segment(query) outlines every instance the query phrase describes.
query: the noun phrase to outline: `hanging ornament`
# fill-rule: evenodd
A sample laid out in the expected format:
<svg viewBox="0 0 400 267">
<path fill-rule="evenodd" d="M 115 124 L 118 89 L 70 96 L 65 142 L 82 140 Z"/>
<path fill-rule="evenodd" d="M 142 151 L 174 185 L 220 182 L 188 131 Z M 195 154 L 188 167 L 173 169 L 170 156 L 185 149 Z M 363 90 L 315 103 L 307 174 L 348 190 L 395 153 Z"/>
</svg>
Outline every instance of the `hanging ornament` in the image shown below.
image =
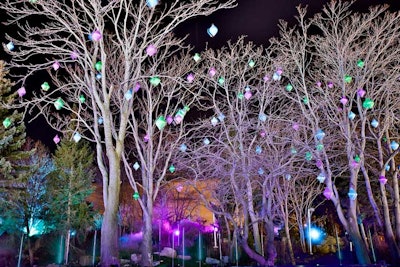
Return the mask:
<svg viewBox="0 0 400 267">
<path fill-rule="evenodd" d="M 374 128 L 377 128 L 379 124 L 379 122 L 375 119 L 374 118 L 371 122 L 371 126 Z"/>
<path fill-rule="evenodd" d="M 216 72 L 216 69 L 212 67 L 211 67 L 209 71 L 209 74 L 211 77 L 215 76 Z"/>
<path fill-rule="evenodd" d="M 328 82 L 327 84 L 328 88 L 332 89 L 334 86 L 333 82 Z"/>
<path fill-rule="evenodd" d="M 80 95 L 79 98 L 79 100 L 82 104 L 85 103 L 86 100 L 84 95 Z"/>
<path fill-rule="evenodd" d="M 307 161 L 311 161 L 313 157 L 312 153 L 308 151 L 305 153 L 305 158 Z"/>
<path fill-rule="evenodd" d="M 268 82 L 270 78 L 268 77 L 270 76 L 266 75 L 263 77 L 263 80 L 264 82 Z"/>
<path fill-rule="evenodd" d="M 241 92 L 239 92 L 237 96 L 238 98 L 238 99 L 242 100 L 244 96 L 245 95 Z"/>
<path fill-rule="evenodd" d="M 103 77 L 102 76 L 101 73 L 97 73 L 96 75 L 96 79 L 99 80 Z"/>
<path fill-rule="evenodd" d="M 177 187 L 176 185 L 176 189 L 178 193 L 183 192 L 181 191 L 185 188 L 180 184 L 179 183 Z"/>
<path fill-rule="evenodd" d="M 347 97 L 343 96 L 340 100 L 340 102 L 344 105 L 345 105 L 349 102 L 348 101 Z"/>
<path fill-rule="evenodd" d="M 54 135 L 53 141 L 56 145 L 57 144 L 60 142 L 60 138 L 57 134 L 55 137 Z"/>
<path fill-rule="evenodd" d="M 102 63 L 103 62 L 99 61 L 97 62 L 96 62 L 95 66 L 94 66 L 96 70 L 100 72 L 102 69 Z"/>
<path fill-rule="evenodd" d="M 273 80 L 276 81 L 280 81 L 281 79 L 281 75 L 278 74 L 278 72 L 275 72 L 272 77 Z"/>
<path fill-rule="evenodd" d="M 350 188 L 348 193 L 348 197 L 352 200 L 355 200 L 356 199 L 358 194 L 357 193 L 353 188 Z"/>
<path fill-rule="evenodd" d="M 357 90 L 357 95 L 362 98 L 363 97 L 365 96 L 366 92 L 364 89 L 361 88 Z"/>
<path fill-rule="evenodd" d="M 176 124 L 180 124 L 181 123 L 183 119 L 186 114 L 186 113 L 185 109 L 179 109 L 175 115 L 174 118 L 174 120 Z"/>
<path fill-rule="evenodd" d="M 60 65 L 58 61 L 55 61 L 52 65 L 53 68 L 56 72 L 60 67 Z"/>
<path fill-rule="evenodd" d="M 154 86 L 154 87 L 159 85 L 159 84 L 161 81 L 159 77 L 155 76 L 153 77 L 151 77 L 150 80 L 150 84 Z"/>
<path fill-rule="evenodd" d="M 263 130 L 260 131 L 260 136 L 264 138 L 266 136 L 266 132 Z"/>
<path fill-rule="evenodd" d="M 11 125 L 12 122 L 11 119 L 7 117 L 7 118 L 3 120 L 3 125 L 6 129 L 7 128 Z"/>
<path fill-rule="evenodd" d="M 187 145 L 185 144 L 181 144 L 179 149 L 180 149 L 181 152 L 186 152 L 187 148 Z"/>
<path fill-rule="evenodd" d="M 167 122 L 164 116 L 159 116 L 156 121 L 155 123 L 157 127 L 160 131 L 164 129 L 164 128 L 167 124 Z"/>
<path fill-rule="evenodd" d="M 136 161 L 133 165 L 134 170 L 136 170 L 137 171 L 140 167 L 139 163 L 137 162 Z"/>
<path fill-rule="evenodd" d="M 357 62 L 357 66 L 360 68 L 363 68 L 364 66 L 364 61 L 361 59 L 360 58 Z"/>
<path fill-rule="evenodd" d="M 210 144 L 210 140 L 208 138 L 204 138 L 203 142 L 205 145 L 209 145 Z"/>
<path fill-rule="evenodd" d="M 297 149 L 293 147 L 291 147 L 291 154 L 297 154 Z"/>
<path fill-rule="evenodd" d="M 349 83 L 348 84 L 352 82 L 352 77 L 349 75 L 345 75 L 344 79 L 345 83 Z"/>
<path fill-rule="evenodd" d="M 264 173 L 264 169 L 263 168 L 259 168 L 258 170 L 258 174 L 261 175 L 265 174 Z"/>
<path fill-rule="evenodd" d="M 351 120 L 355 120 L 354 119 L 356 115 L 354 112 L 350 111 L 348 114 L 348 118 Z"/>
<path fill-rule="evenodd" d="M 390 171 L 390 165 L 385 165 L 385 169 L 386 171 Z"/>
<path fill-rule="evenodd" d="M 315 138 L 320 141 L 324 139 L 322 138 L 324 138 L 326 134 L 325 133 L 322 129 L 318 129 L 315 135 Z"/>
<path fill-rule="evenodd" d="M 149 56 L 154 56 L 157 52 L 157 48 L 154 44 L 150 44 L 146 49 L 146 54 Z"/>
<path fill-rule="evenodd" d="M 287 92 L 291 92 L 293 88 L 293 87 L 290 83 L 288 84 L 287 84 L 285 88 Z"/>
<path fill-rule="evenodd" d="M 318 169 L 322 169 L 323 168 L 323 164 L 322 160 L 318 159 L 316 162 L 316 166 Z"/>
<path fill-rule="evenodd" d="M 380 177 L 379 175 L 379 182 L 384 185 L 387 183 L 387 178 L 385 176 L 381 175 Z"/>
<path fill-rule="evenodd" d="M 218 116 L 218 120 L 221 122 L 223 122 L 225 118 L 225 115 L 222 113 L 221 112 Z"/>
<path fill-rule="evenodd" d="M 321 183 L 323 183 L 324 182 L 326 178 L 324 174 L 322 172 L 317 176 L 317 180 Z"/>
<path fill-rule="evenodd" d="M 102 35 L 100 31 L 96 29 L 96 30 L 92 32 L 90 36 L 91 36 L 91 40 L 93 41 L 97 41 L 96 42 L 100 40 L 102 37 Z"/>
<path fill-rule="evenodd" d="M 351 163 L 351 167 L 354 169 L 356 169 L 360 166 L 359 162 L 358 162 L 355 160 L 354 159 Z"/>
<path fill-rule="evenodd" d="M 265 113 L 261 112 L 258 117 L 260 121 L 265 122 L 267 119 L 267 115 Z"/>
<path fill-rule="evenodd" d="M 399 147 L 399 143 L 397 143 L 397 142 L 393 140 L 390 144 L 391 149 L 393 150 L 397 150 Z"/>
<path fill-rule="evenodd" d="M 250 60 L 248 64 L 250 67 L 251 68 L 253 68 L 255 66 L 255 62 L 252 60 Z"/>
<path fill-rule="evenodd" d="M 102 117 L 99 117 L 98 120 L 98 124 L 102 125 L 104 121 Z"/>
<path fill-rule="evenodd" d="M 218 82 L 220 85 L 221 86 L 224 84 L 225 80 L 223 77 L 220 77 L 218 80 Z"/>
<path fill-rule="evenodd" d="M 218 123 L 219 122 L 217 118 L 213 117 L 211 120 L 212 127 L 213 125 L 215 127 Z"/>
<path fill-rule="evenodd" d="M 316 84 L 317 87 L 321 87 L 322 85 L 323 84 L 319 81 L 317 81 Z"/>
<path fill-rule="evenodd" d="M 130 89 L 126 91 L 124 95 L 124 98 L 128 101 L 133 98 L 133 94 L 132 89 Z"/>
<path fill-rule="evenodd" d="M 169 168 L 170 173 L 174 173 L 175 172 L 175 168 L 174 165 L 171 165 Z"/>
<path fill-rule="evenodd" d="M 149 8 L 153 8 L 158 4 L 158 0 L 146 0 L 146 3 Z"/>
<path fill-rule="evenodd" d="M 330 200 L 333 195 L 333 193 L 331 189 L 327 187 L 326 187 L 323 193 L 323 194 L 326 198 L 326 199 Z"/>
<path fill-rule="evenodd" d="M 296 131 L 300 130 L 299 129 L 299 124 L 297 123 L 293 123 L 292 128 Z"/>
<path fill-rule="evenodd" d="M 64 101 L 60 98 L 58 98 L 54 103 L 54 105 L 56 109 L 57 110 L 61 110 L 64 106 Z"/>
<path fill-rule="evenodd" d="M 368 98 L 366 98 L 363 102 L 363 108 L 368 109 L 372 109 L 374 105 L 374 101 L 372 99 Z"/>
<path fill-rule="evenodd" d="M 17 92 L 19 96 L 19 97 L 23 97 L 26 93 L 26 91 L 25 87 L 22 87 L 18 89 Z"/>
<path fill-rule="evenodd" d="M 195 53 L 194 57 L 193 55 L 193 59 L 196 63 L 197 62 L 201 60 L 201 57 L 199 53 Z"/>
<path fill-rule="evenodd" d="M 193 73 L 191 73 L 187 75 L 187 80 L 190 84 L 191 83 L 194 81 L 194 77 L 195 78 Z"/>
<path fill-rule="evenodd" d="M 318 151 L 322 151 L 324 149 L 324 145 L 322 143 L 318 143 L 316 146 L 316 148 Z"/>
<path fill-rule="evenodd" d="M 285 174 L 285 179 L 289 181 L 291 180 L 291 174 Z"/>
<path fill-rule="evenodd" d="M 132 197 L 133 197 L 134 200 L 138 200 L 140 197 L 139 193 L 138 192 L 134 192 Z"/>
<path fill-rule="evenodd" d="M 150 139 L 150 136 L 151 135 L 147 134 L 143 137 L 144 141 L 145 142 L 147 143 Z"/>
<path fill-rule="evenodd" d="M 359 155 L 355 155 L 354 160 L 355 162 L 360 163 L 361 159 Z"/>
<path fill-rule="evenodd" d="M 48 82 L 44 82 L 41 86 L 41 89 L 44 91 L 48 91 L 50 88 L 50 84 L 49 86 Z"/>
<path fill-rule="evenodd" d="M 244 96 L 248 101 L 252 96 L 252 92 L 251 92 L 249 87 L 247 87 L 244 94 Z"/>
<path fill-rule="evenodd" d="M 173 117 L 171 115 L 167 115 L 167 116 L 166 120 L 168 124 L 171 124 L 173 121 Z"/>
<path fill-rule="evenodd" d="M 261 146 L 257 145 L 255 151 L 257 154 L 261 154 L 262 153 L 262 149 Z"/>
<path fill-rule="evenodd" d="M 138 81 L 135 85 L 135 87 L 133 89 L 134 92 L 138 92 L 140 90 L 141 86 L 139 82 Z"/>
<path fill-rule="evenodd" d="M 211 24 L 211 25 L 207 30 L 207 32 L 210 37 L 214 37 L 218 32 L 218 28 L 213 24 Z"/>
<path fill-rule="evenodd" d="M 10 51 L 14 50 L 15 47 L 13 42 L 11 40 L 10 42 L 6 44 L 7 49 Z"/>
<path fill-rule="evenodd" d="M 78 53 L 76 51 L 72 51 L 70 54 L 70 56 L 72 60 L 76 60 L 78 57 Z"/>
<path fill-rule="evenodd" d="M 76 132 L 73 137 L 73 138 L 75 142 L 76 143 L 80 141 L 82 137 L 81 136 L 78 132 Z"/>
<path fill-rule="evenodd" d="M 303 102 L 305 105 L 309 104 L 309 100 L 308 97 L 304 96 L 303 98 Z"/>
</svg>

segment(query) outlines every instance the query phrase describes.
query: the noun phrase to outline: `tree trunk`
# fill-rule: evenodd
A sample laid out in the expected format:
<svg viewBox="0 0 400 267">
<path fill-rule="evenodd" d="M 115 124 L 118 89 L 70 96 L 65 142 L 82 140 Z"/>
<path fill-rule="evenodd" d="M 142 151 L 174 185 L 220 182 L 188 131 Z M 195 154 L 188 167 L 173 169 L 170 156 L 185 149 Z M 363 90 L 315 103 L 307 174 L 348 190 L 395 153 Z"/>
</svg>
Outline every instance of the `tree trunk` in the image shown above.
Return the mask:
<svg viewBox="0 0 400 267">
<path fill-rule="evenodd" d="M 352 242 L 353 242 L 357 258 L 359 264 L 371 264 L 367 248 L 361 237 L 356 218 L 350 218 L 348 224 L 349 227 L 348 232 Z"/>
<path fill-rule="evenodd" d="M 30 266 L 34 266 L 34 253 L 32 243 L 31 236 L 30 238 L 29 233 L 28 231 L 27 238 L 29 258 Z"/>
<path fill-rule="evenodd" d="M 266 238 L 266 242 L 267 262 L 268 265 L 266 266 L 274 266 L 274 263 L 277 256 L 277 253 L 276 248 L 274 242 L 274 226 L 272 221 L 268 219 L 266 219 L 265 222 Z"/>
<path fill-rule="evenodd" d="M 285 221 L 285 232 L 287 239 L 288 244 L 287 242 L 290 257 L 290 261 L 292 265 L 296 265 L 295 258 L 293 250 L 293 246 L 292 245 L 290 233 L 288 221 Z"/>
<path fill-rule="evenodd" d="M 153 204 L 151 196 L 145 195 L 145 197 L 147 197 L 146 205 L 145 205 L 147 210 L 143 212 L 143 238 L 141 247 L 142 261 L 141 266 L 146 267 L 153 266 L 152 249 L 152 230 L 153 208 Z"/>
</svg>

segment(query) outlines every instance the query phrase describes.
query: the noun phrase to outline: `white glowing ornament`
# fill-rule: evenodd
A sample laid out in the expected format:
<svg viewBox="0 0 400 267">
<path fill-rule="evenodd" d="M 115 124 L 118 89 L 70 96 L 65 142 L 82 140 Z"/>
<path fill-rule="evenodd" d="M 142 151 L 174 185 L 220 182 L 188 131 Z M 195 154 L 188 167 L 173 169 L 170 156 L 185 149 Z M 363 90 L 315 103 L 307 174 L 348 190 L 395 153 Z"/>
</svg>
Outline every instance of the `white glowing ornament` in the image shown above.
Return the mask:
<svg viewBox="0 0 400 267">
<path fill-rule="evenodd" d="M 194 75 L 195 74 L 191 73 L 187 75 L 187 80 L 190 84 L 191 83 L 194 81 Z"/>
<path fill-rule="evenodd" d="M 81 136 L 78 132 L 74 134 L 73 138 L 76 143 L 80 141 L 82 137 Z"/>
<path fill-rule="evenodd" d="M 203 142 L 205 145 L 209 145 L 210 144 L 210 140 L 207 138 L 206 137 L 203 141 Z"/>
<path fill-rule="evenodd" d="M 371 122 L 371 126 L 374 128 L 377 128 L 379 124 L 379 122 L 375 119 L 374 118 Z"/>
<path fill-rule="evenodd" d="M 211 25 L 207 30 L 207 32 L 210 37 L 214 37 L 218 32 L 218 28 L 213 24 L 211 24 Z"/>
<path fill-rule="evenodd" d="M 258 169 L 258 174 L 261 175 L 265 174 L 264 173 L 264 170 L 261 168 Z"/>
<path fill-rule="evenodd" d="M 221 122 L 224 121 L 225 117 L 226 116 L 222 113 L 221 112 L 218 116 L 218 120 Z"/>
<path fill-rule="evenodd" d="M 180 149 L 181 152 L 186 152 L 187 148 L 187 145 L 185 144 L 181 144 L 179 149 Z"/>
<path fill-rule="evenodd" d="M 132 100 L 133 94 L 132 89 L 129 89 L 129 91 L 128 89 L 124 95 L 124 98 L 129 101 L 131 98 Z"/>
<path fill-rule="evenodd" d="M 7 49 L 10 51 L 14 50 L 15 46 L 14 46 L 13 42 L 10 41 L 10 42 L 6 44 Z"/>
<path fill-rule="evenodd" d="M 317 180 L 321 183 L 323 183 L 324 182 L 326 178 L 324 174 L 322 172 L 317 176 Z"/>
<path fill-rule="evenodd" d="M 211 120 L 212 127 L 213 125 L 215 127 L 218 123 L 219 122 L 217 118 L 215 117 L 214 116 Z"/>
<path fill-rule="evenodd" d="M 267 119 L 267 115 L 266 114 L 262 112 L 263 113 L 260 113 L 258 117 L 260 121 L 265 122 Z"/>
<path fill-rule="evenodd" d="M 136 161 L 133 165 L 134 170 L 136 170 L 137 171 L 140 167 L 139 163 L 137 162 Z"/>
<path fill-rule="evenodd" d="M 354 112 L 350 111 L 348 114 L 348 118 L 351 120 L 353 120 L 355 118 L 356 114 Z"/>
</svg>

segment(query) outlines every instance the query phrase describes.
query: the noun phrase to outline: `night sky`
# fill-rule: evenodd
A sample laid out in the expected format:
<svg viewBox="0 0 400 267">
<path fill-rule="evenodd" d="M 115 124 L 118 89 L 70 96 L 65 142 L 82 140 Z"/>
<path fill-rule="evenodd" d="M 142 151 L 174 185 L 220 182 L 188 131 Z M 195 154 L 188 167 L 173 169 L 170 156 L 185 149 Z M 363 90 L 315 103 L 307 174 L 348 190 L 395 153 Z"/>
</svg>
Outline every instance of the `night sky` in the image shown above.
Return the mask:
<svg viewBox="0 0 400 267">
<path fill-rule="evenodd" d="M 295 21 L 294 17 L 297 13 L 296 6 L 300 5 L 307 5 L 309 17 L 320 11 L 324 4 L 330 2 L 327 0 L 320 1 L 316 0 L 238 0 L 238 6 L 233 9 L 219 11 L 210 16 L 193 19 L 178 27 L 176 34 L 182 36 L 189 34 L 187 41 L 194 46 L 195 51 L 202 51 L 208 42 L 208 47 L 214 48 L 218 48 L 224 45 L 229 40 L 235 41 L 240 35 L 246 35 L 248 40 L 260 45 L 267 45 L 270 37 L 278 36 L 278 23 L 281 18 L 293 25 Z M 51 139 L 57 133 L 45 125 L 44 119 L 27 125 L 27 131 L 28 135 L 35 139 L 39 139 L 52 148 L 55 146 Z M 353 6 L 353 10 L 367 11 L 369 6 L 380 4 L 388 3 L 393 11 L 400 9 L 400 0 L 357 0 Z M 218 34 L 212 38 L 208 36 L 207 29 L 213 22 L 219 29 Z M 3 28 L 0 28 L 0 38 L 2 43 L 8 42 L 4 37 Z M 6 56 L 0 52 L 0 58 L 7 60 Z"/>
</svg>

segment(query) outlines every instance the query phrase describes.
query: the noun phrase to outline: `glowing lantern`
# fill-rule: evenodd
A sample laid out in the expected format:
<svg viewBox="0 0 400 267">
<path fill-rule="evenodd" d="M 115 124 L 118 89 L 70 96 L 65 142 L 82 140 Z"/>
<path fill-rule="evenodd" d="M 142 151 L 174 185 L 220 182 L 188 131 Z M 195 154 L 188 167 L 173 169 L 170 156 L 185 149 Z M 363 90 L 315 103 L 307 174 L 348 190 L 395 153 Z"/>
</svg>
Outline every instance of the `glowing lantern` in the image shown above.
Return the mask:
<svg viewBox="0 0 400 267">
<path fill-rule="evenodd" d="M 299 124 L 298 123 L 294 123 L 292 126 L 292 128 L 296 131 L 300 130 L 299 129 Z"/>
<path fill-rule="evenodd" d="M 101 71 L 102 67 L 102 63 L 103 62 L 99 61 L 97 62 L 96 62 L 95 66 L 94 66 L 97 71 Z"/>
<path fill-rule="evenodd" d="M 207 30 L 207 32 L 210 37 L 214 37 L 218 32 L 218 28 L 213 24 L 211 24 L 211 25 Z"/>
<path fill-rule="evenodd" d="M 195 74 L 191 73 L 189 75 L 188 73 L 187 80 L 189 83 L 192 83 L 194 79 L 194 75 Z"/>
<path fill-rule="evenodd" d="M 303 98 L 303 102 L 305 105 L 309 104 L 309 100 L 308 97 L 304 96 Z"/>
<path fill-rule="evenodd" d="M 91 36 L 91 40 L 94 41 L 99 41 L 102 37 L 102 35 L 100 31 L 96 29 L 96 30 L 92 32 L 90 36 Z"/>
<path fill-rule="evenodd" d="M 186 152 L 187 148 L 187 145 L 185 144 L 181 144 L 180 147 L 180 151 L 182 152 Z"/>
<path fill-rule="evenodd" d="M 209 71 L 209 74 L 211 77 L 215 76 L 216 72 L 216 69 L 212 67 L 211 67 Z"/>
<path fill-rule="evenodd" d="M 150 140 L 150 136 L 151 135 L 147 134 L 143 137 L 144 141 L 144 142 L 148 142 Z"/>
<path fill-rule="evenodd" d="M 375 128 L 377 128 L 379 124 L 379 122 L 375 119 L 374 118 L 371 122 L 371 126 Z"/>
<path fill-rule="evenodd" d="M 55 61 L 52 66 L 55 71 L 57 71 L 60 67 L 60 65 L 58 61 Z"/>
<path fill-rule="evenodd" d="M 11 119 L 7 117 L 7 118 L 3 120 L 3 125 L 6 129 L 7 128 L 11 125 L 12 122 Z"/>
<path fill-rule="evenodd" d="M 76 60 L 78 57 L 78 53 L 76 51 L 72 51 L 70 54 L 70 56 L 72 60 Z"/>
<path fill-rule="evenodd" d="M 348 99 L 344 96 L 340 99 L 340 102 L 344 105 L 346 105 L 348 103 Z"/>
<path fill-rule="evenodd" d="M 358 194 L 357 193 L 354 189 L 355 188 L 350 188 L 348 194 L 348 196 L 351 200 L 355 200 L 356 199 Z"/>
<path fill-rule="evenodd" d="M 80 141 L 81 139 L 81 135 L 77 132 L 76 132 L 73 137 L 73 138 L 76 143 Z"/>
<path fill-rule="evenodd" d="M 334 86 L 333 82 L 328 82 L 327 85 L 329 89 L 330 87 L 330 89 L 334 87 Z"/>
<path fill-rule="evenodd" d="M 6 44 L 7 49 L 10 51 L 14 50 L 15 46 L 14 46 L 13 42 L 10 41 L 10 42 Z"/>
<path fill-rule="evenodd" d="M 320 129 L 318 129 L 315 135 L 315 138 L 320 141 L 323 140 L 323 139 L 325 136 L 326 135 L 324 131 Z"/>
<path fill-rule="evenodd" d="M 160 85 L 159 84 L 161 81 L 159 77 L 155 76 L 153 77 L 151 77 L 150 80 L 150 84 L 154 86 Z"/>
<path fill-rule="evenodd" d="M 193 55 L 193 59 L 196 63 L 197 62 L 201 59 L 201 57 L 199 53 L 195 53 L 194 57 Z"/>
<path fill-rule="evenodd" d="M 18 89 L 17 92 L 19 96 L 19 97 L 23 97 L 26 93 L 26 91 L 25 87 L 22 87 Z"/>
<path fill-rule="evenodd" d="M 312 153 L 308 151 L 305 153 L 305 158 L 307 161 L 311 161 L 313 157 Z"/>
<path fill-rule="evenodd" d="M 250 60 L 248 64 L 252 69 L 255 65 L 255 62 L 252 60 Z"/>
<path fill-rule="evenodd" d="M 361 88 L 357 90 L 357 95 L 360 97 L 364 97 L 366 93 L 367 92 L 363 89 Z"/>
<path fill-rule="evenodd" d="M 351 120 L 353 120 L 355 117 L 356 116 L 354 112 L 350 111 L 348 114 L 348 118 Z"/>
<path fill-rule="evenodd" d="M 285 89 L 286 89 L 287 92 L 291 92 L 293 88 L 293 87 L 290 83 L 288 84 L 287 84 Z"/>
<path fill-rule="evenodd" d="M 149 8 L 153 8 L 158 4 L 158 0 L 146 0 L 146 3 Z"/>
<path fill-rule="evenodd" d="M 267 115 L 266 114 L 262 112 L 263 113 L 260 113 L 258 117 L 260 121 L 265 122 L 267 119 Z"/>
<path fill-rule="evenodd" d="M 158 117 L 155 123 L 157 127 L 159 130 L 163 130 L 163 129 L 167 124 L 167 122 L 164 116 L 159 116 L 161 117 Z"/>
<path fill-rule="evenodd" d="M 379 182 L 384 185 L 387 183 L 387 178 L 385 176 L 381 175 L 380 177 L 379 175 Z"/>
<path fill-rule="evenodd" d="M 150 44 L 146 49 L 146 54 L 149 56 L 154 56 L 157 52 L 157 48 L 154 44 Z"/>
<path fill-rule="evenodd" d="M 172 173 L 176 172 L 175 171 L 175 169 L 174 165 L 172 165 L 169 167 L 169 171 Z"/>
<path fill-rule="evenodd" d="M 210 144 L 210 140 L 208 138 L 204 138 L 203 142 L 205 145 L 209 145 Z"/>
<path fill-rule="evenodd" d="M 103 124 L 104 121 L 102 117 L 99 117 L 98 120 L 98 124 L 101 124 L 99 125 Z"/>
<path fill-rule="evenodd" d="M 364 61 L 360 59 L 357 61 L 357 65 L 359 68 L 363 68 L 364 64 Z"/>
<path fill-rule="evenodd" d="M 217 118 L 213 117 L 211 120 L 211 122 L 212 126 L 216 126 L 218 123 L 219 122 Z"/>
<path fill-rule="evenodd" d="M 399 143 L 397 143 L 397 142 L 393 140 L 390 145 L 391 149 L 393 150 L 397 150 L 399 147 Z"/>
<path fill-rule="evenodd" d="M 323 193 L 323 194 L 326 198 L 326 199 L 330 200 L 333 195 L 333 193 L 331 189 L 327 187 L 326 187 Z"/>
<path fill-rule="evenodd" d="M 79 97 L 79 101 L 82 103 L 85 103 L 86 100 L 84 95 L 80 95 Z"/>
<path fill-rule="evenodd" d="M 168 115 L 166 119 L 167 123 L 170 124 L 173 122 L 173 117 L 170 115 Z"/>
<path fill-rule="evenodd" d="M 50 88 L 50 84 L 49 86 L 48 82 L 44 82 L 41 86 L 41 89 L 44 91 L 48 91 Z"/>
<path fill-rule="evenodd" d="M 244 94 L 244 96 L 248 101 L 252 96 L 252 91 L 251 93 L 250 88 L 246 88 L 246 90 Z"/>
<path fill-rule="evenodd" d="M 221 77 L 218 79 L 218 83 L 222 86 L 224 84 L 225 80 L 223 77 Z"/>
<path fill-rule="evenodd" d="M 61 110 L 64 106 L 64 101 L 60 98 L 58 98 L 54 103 L 54 105 L 56 109 L 57 110 Z"/>
<path fill-rule="evenodd" d="M 261 154 L 262 153 L 262 149 L 261 146 L 257 145 L 255 151 L 257 154 Z"/>
<path fill-rule="evenodd" d="M 137 171 L 140 167 L 139 163 L 137 162 L 136 161 L 133 165 L 134 170 L 136 170 Z"/>
<path fill-rule="evenodd" d="M 374 101 L 372 99 L 368 98 L 366 98 L 363 102 L 363 108 L 368 109 L 372 109 L 374 105 Z"/>
<path fill-rule="evenodd" d="M 60 141 L 60 137 L 57 135 L 53 138 L 53 142 L 56 144 L 58 144 Z"/>
<path fill-rule="evenodd" d="M 264 170 L 261 168 L 258 169 L 258 174 L 261 175 L 265 174 L 264 173 Z"/>
<path fill-rule="evenodd" d="M 133 89 L 134 92 L 138 92 L 140 90 L 141 86 L 139 82 L 138 81 Z"/>
<path fill-rule="evenodd" d="M 322 151 L 324 149 L 324 145 L 322 143 L 318 143 L 316 146 L 316 148 L 318 151 Z"/>
<path fill-rule="evenodd" d="M 222 113 L 221 112 L 218 116 L 218 120 L 222 122 L 223 120 L 224 122 L 225 117 L 226 116 Z"/>
<path fill-rule="evenodd" d="M 354 157 L 354 161 L 358 163 L 362 160 L 361 159 L 359 155 L 357 155 Z"/>
<path fill-rule="evenodd" d="M 323 183 L 324 182 L 326 178 L 324 174 L 322 172 L 317 176 L 317 180 L 321 183 Z"/>
<path fill-rule="evenodd" d="M 351 83 L 352 81 L 352 77 L 349 75 L 345 75 L 344 79 L 345 83 Z"/>
<path fill-rule="evenodd" d="M 134 192 L 133 197 L 134 200 L 138 200 L 140 196 L 138 192 Z"/>
<path fill-rule="evenodd" d="M 133 94 L 132 89 L 130 89 L 126 91 L 124 95 L 124 98 L 129 101 L 131 98 L 132 100 Z"/>
</svg>

